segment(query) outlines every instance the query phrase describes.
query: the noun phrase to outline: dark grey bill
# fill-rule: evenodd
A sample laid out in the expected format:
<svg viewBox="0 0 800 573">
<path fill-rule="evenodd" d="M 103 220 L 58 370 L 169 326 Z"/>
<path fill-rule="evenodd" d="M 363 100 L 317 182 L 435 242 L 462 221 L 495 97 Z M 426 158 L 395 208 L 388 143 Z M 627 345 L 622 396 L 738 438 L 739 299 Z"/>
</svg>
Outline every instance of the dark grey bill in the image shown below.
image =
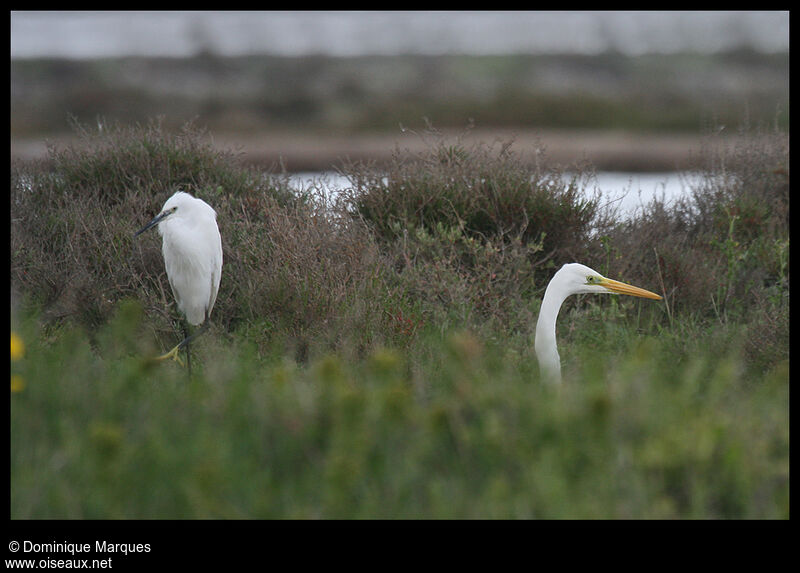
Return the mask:
<svg viewBox="0 0 800 573">
<path fill-rule="evenodd" d="M 146 225 L 135 233 L 134 237 L 136 237 L 147 230 L 156 225 L 163 219 L 172 213 L 172 211 L 163 211 Z"/>
</svg>

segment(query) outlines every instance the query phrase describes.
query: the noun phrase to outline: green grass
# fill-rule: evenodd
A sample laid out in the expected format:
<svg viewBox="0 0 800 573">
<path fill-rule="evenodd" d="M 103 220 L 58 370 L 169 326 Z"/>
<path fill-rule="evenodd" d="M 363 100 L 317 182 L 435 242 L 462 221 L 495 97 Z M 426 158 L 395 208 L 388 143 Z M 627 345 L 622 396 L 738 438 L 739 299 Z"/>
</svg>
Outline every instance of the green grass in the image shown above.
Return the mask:
<svg viewBox="0 0 800 573">
<path fill-rule="evenodd" d="M 86 332 L 71 327 L 45 337 L 33 316 L 20 322 L 18 331 L 26 342 L 26 355 L 11 366 L 24 381 L 24 389 L 11 395 L 11 516 L 19 518 L 788 518 L 788 367 L 785 363 L 758 375 L 748 372 L 735 345 L 722 349 L 688 351 L 678 362 L 667 337 L 610 335 L 620 346 L 599 349 L 581 338 L 565 342 L 565 383 L 557 388 L 540 383 L 536 361 L 529 350 L 483 340 L 467 332 L 423 333 L 411 348 L 375 348 L 361 360 L 339 353 L 322 354 L 303 366 L 278 352 L 261 352 L 244 337 L 207 336 L 195 346 L 195 376 L 191 381 L 178 364 L 148 362 L 156 343 L 146 336 L 139 304 L 127 303 L 91 344 Z M 603 326 L 586 323 L 598 335 Z"/>
</svg>

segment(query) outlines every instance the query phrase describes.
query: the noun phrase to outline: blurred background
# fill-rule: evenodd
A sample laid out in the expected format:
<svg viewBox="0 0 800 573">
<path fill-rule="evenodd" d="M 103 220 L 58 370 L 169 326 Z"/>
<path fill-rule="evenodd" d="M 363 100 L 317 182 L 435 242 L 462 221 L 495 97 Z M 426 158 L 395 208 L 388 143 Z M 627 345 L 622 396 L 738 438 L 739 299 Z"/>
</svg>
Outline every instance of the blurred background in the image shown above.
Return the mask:
<svg viewBox="0 0 800 573">
<path fill-rule="evenodd" d="M 238 149 L 246 161 L 296 171 L 327 171 L 343 158 L 382 161 L 397 147 L 424 145 L 420 133 L 429 127 L 488 140 L 514 138 L 516 149 L 527 152 L 542 149 L 557 163 L 588 159 L 599 169 L 634 172 L 667 172 L 690 168 L 703 137 L 747 124 L 789 127 L 789 12 L 59 12 L 12 11 L 11 16 L 11 157 L 36 158 L 46 154 L 46 141 L 65 142 L 73 139 L 72 119 L 95 127 L 103 122 L 142 123 L 156 117 L 175 129 L 191 119 L 207 129 L 218 145 Z"/>
</svg>

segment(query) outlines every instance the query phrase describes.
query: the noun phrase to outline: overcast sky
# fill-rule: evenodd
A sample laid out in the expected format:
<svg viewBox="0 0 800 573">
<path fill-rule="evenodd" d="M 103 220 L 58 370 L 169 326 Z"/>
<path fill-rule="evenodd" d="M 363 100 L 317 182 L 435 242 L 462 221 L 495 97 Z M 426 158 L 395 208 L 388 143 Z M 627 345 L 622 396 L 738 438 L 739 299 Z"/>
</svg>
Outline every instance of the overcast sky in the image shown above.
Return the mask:
<svg viewBox="0 0 800 573">
<path fill-rule="evenodd" d="M 745 47 L 771 52 L 789 50 L 789 12 L 634 12 L 630 11 L 572 12 L 447 11 L 425 12 L 41 12 L 15 11 L 11 13 L 11 58 L 51 56 L 73 58 L 111 57 L 129 55 L 162 56 L 189 56 L 203 50 L 223 55 L 267 54 L 288 55 L 324 54 L 345 56 L 350 55 L 412 53 L 598 53 L 611 48 L 633 54 L 693 50 L 706 52 Z"/>
</svg>

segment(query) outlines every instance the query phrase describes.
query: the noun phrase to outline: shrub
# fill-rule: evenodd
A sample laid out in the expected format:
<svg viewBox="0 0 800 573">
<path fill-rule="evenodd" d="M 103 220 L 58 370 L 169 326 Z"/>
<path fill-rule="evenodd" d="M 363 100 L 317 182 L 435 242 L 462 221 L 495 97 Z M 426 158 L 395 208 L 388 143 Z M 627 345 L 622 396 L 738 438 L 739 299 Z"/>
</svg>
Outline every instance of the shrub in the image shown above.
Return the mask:
<svg viewBox="0 0 800 573">
<path fill-rule="evenodd" d="M 704 150 L 704 166 L 700 182 L 691 186 L 688 193 L 670 203 L 657 197 L 626 221 L 614 222 L 603 231 L 615 256 L 608 258 L 613 275 L 642 277 L 642 284 L 661 284 L 670 328 L 663 331 L 664 335 L 697 323 L 676 351 L 676 357 L 689 359 L 696 351 L 699 338 L 707 345 L 714 335 L 741 341 L 741 349 L 752 372 L 764 372 L 789 359 L 789 201 L 788 136 L 780 131 L 742 130 L 728 145 L 712 146 Z M 652 305 L 644 313 L 662 313 L 662 306 Z"/>
<path fill-rule="evenodd" d="M 686 312 L 725 322 L 731 313 L 746 320 L 750 312 L 756 310 L 755 293 L 764 289 L 788 291 L 788 237 L 789 221 L 788 136 L 778 131 L 743 131 L 728 145 L 710 145 L 703 151 L 704 167 L 699 182 L 690 186 L 688 193 L 670 203 L 656 197 L 628 220 L 614 223 L 604 231 L 616 251 L 626 255 L 613 258 L 611 265 L 618 273 L 639 275 L 648 283 L 662 284 L 673 312 Z"/>
<path fill-rule="evenodd" d="M 557 263 L 580 259 L 591 239 L 591 230 L 598 213 L 596 198 L 588 198 L 583 194 L 581 166 L 570 176 L 560 169 L 522 160 L 511 148 L 513 142 L 490 146 L 480 142 L 467 144 L 462 136 L 452 140 L 432 130 L 423 134 L 431 144 L 423 153 L 414 154 L 397 149 L 389 167 L 378 169 L 367 163 L 347 163 L 341 171 L 353 182 L 342 198 L 352 218 L 365 222 L 393 266 L 386 287 L 398 297 L 407 312 L 416 313 L 435 323 L 497 332 L 519 332 L 530 335 L 535 319 L 535 309 L 529 304 L 542 293 Z"/>
<path fill-rule="evenodd" d="M 458 229 L 468 238 L 540 243 L 547 257 L 559 260 L 580 254 L 591 230 L 597 211 L 597 200 L 584 195 L 581 183 L 581 166 L 576 166 L 577 174 L 567 178 L 562 170 L 554 167 L 546 169 L 539 164 L 527 162 L 511 149 L 513 142 L 506 142 L 498 147 L 479 142 L 468 145 L 460 138 L 452 141 L 434 132 L 429 148 L 418 154 L 396 150 L 389 168 L 379 171 L 366 164 L 348 164 L 343 171 L 354 184 L 346 195 L 351 211 L 364 220 L 378 237 L 389 243 L 399 239 L 406 230 L 413 234 L 418 227 L 432 234 L 438 229 Z"/>
<path fill-rule="evenodd" d="M 205 200 L 215 208 L 223 240 L 224 268 L 213 322 L 229 330 L 242 321 L 261 317 L 278 323 L 277 310 L 294 325 L 321 323 L 337 312 L 330 305 L 346 296 L 343 290 L 370 260 L 370 242 L 354 223 L 333 229 L 334 222 L 323 215 L 311 192 L 299 196 L 290 188 L 287 174 L 269 175 L 241 165 L 233 154 L 213 148 L 191 124 L 175 135 L 153 122 L 145 126 L 100 128 L 96 132 L 76 125 L 81 141 L 65 149 L 50 148 L 47 161 L 14 163 L 11 173 L 11 286 L 43 309 L 46 321 L 70 318 L 92 330 L 108 320 L 117 302 L 126 296 L 140 300 L 148 314 L 157 318 L 154 329 L 171 333 L 172 298 L 161 258 L 160 238 L 154 233 L 134 239 L 133 232 L 157 213 L 166 199 L 179 187 Z M 304 304 L 292 303 L 300 297 Z"/>
<path fill-rule="evenodd" d="M 353 183 L 335 202 L 325 195 L 320 181 L 301 194 L 291 189 L 287 173 L 265 174 L 241 164 L 232 153 L 214 149 L 191 124 L 174 134 L 154 122 L 142 127 L 101 126 L 95 132 L 76 125 L 82 141 L 65 149 L 51 148 L 47 161 L 11 165 L 11 288 L 42 309 L 45 321 L 68 318 L 92 330 L 107 321 L 118 301 L 126 297 L 140 300 L 155 333 L 173 338 L 175 314 L 156 232 L 134 240 L 133 232 L 152 217 L 178 186 L 206 200 L 217 210 L 224 251 L 223 279 L 211 323 L 228 333 L 241 332 L 305 361 L 332 348 L 362 355 L 375 345 L 410 347 L 421 332 L 468 328 L 486 338 L 515 340 L 522 352 L 529 348 L 540 298 L 555 268 L 566 262 L 580 261 L 611 277 L 663 292 L 666 304 L 645 306 L 648 325 L 663 326 L 685 318 L 705 324 L 739 324 L 770 337 L 745 348 L 750 361 L 767 366 L 787 357 L 789 266 L 788 138 L 779 132 L 745 132 L 720 154 L 706 152 L 704 177 L 689 193 L 671 203 L 657 198 L 626 220 L 599 206 L 598 196 L 586 196 L 583 175 L 588 167 L 579 165 L 572 174 L 545 165 L 543 156 L 529 163 L 512 151 L 512 142 L 490 145 L 447 139 L 433 132 L 427 152 L 416 154 L 396 150 L 393 162 L 385 169 L 362 163 L 346 163 L 341 170 Z M 569 303 L 579 308 L 617 304 L 588 297 Z"/>
</svg>

